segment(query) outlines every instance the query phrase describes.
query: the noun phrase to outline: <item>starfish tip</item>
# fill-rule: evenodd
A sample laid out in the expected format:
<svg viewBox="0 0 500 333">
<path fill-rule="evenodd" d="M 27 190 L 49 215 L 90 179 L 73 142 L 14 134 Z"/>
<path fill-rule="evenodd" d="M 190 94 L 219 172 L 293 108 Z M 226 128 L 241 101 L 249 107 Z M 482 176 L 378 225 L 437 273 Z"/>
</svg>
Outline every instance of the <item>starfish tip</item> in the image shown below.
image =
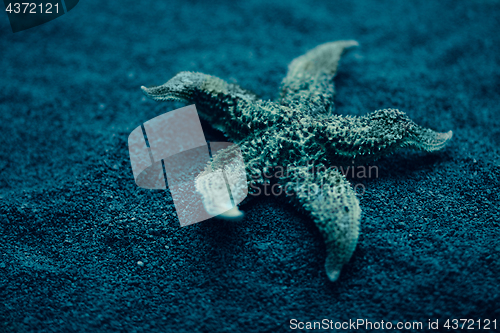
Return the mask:
<svg viewBox="0 0 500 333">
<path fill-rule="evenodd" d="M 327 271 L 327 275 L 330 281 L 333 282 L 334 282 L 339 278 L 340 274 L 340 270 L 339 269 L 335 269 L 333 270 Z"/>
<path fill-rule="evenodd" d="M 359 42 L 358 42 L 354 40 L 350 40 L 346 41 L 348 47 L 350 47 L 359 46 Z"/>
<path fill-rule="evenodd" d="M 239 210 L 237 206 L 234 206 L 233 208 L 221 214 L 217 215 L 217 218 L 227 220 L 237 221 L 241 220 L 244 216 L 244 213 L 240 210 Z"/>
</svg>

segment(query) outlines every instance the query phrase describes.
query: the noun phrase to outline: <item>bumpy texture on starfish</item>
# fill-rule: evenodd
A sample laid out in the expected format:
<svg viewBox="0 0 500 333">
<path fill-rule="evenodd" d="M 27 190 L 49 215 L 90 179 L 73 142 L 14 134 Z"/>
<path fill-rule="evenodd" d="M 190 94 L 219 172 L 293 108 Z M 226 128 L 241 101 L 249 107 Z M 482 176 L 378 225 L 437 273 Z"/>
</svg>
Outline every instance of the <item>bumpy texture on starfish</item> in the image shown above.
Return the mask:
<svg viewBox="0 0 500 333">
<path fill-rule="evenodd" d="M 293 194 L 288 198 L 299 208 L 313 219 L 324 237 L 327 253 L 325 268 L 330 281 L 335 281 L 339 276 L 342 266 L 348 262 L 357 244 L 361 212 L 358 199 L 349 183 L 339 171 L 327 167 L 332 164 L 336 166 L 368 163 L 404 147 L 431 152 L 443 148 L 452 136 L 452 132 L 440 133 L 418 126 L 402 112 L 394 109 L 379 110 L 362 117 L 345 117 L 332 114 L 334 91 L 333 79 L 341 56 L 345 50 L 358 45 L 356 41 L 338 41 L 320 45 L 292 62 L 281 85 L 279 101 L 275 102 L 259 100 L 256 95 L 234 84 L 230 84 L 216 77 L 194 72 L 181 72 L 163 85 L 142 89 L 147 96 L 158 101 L 176 100 L 195 103 L 200 114 L 241 148 L 246 168 L 249 190 L 254 191 L 256 186 L 268 181 L 262 172 L 269 172 L 279 166 L 289 170 L 279 178 L 279 183 Z M 215 155 L 210 166 L 216 168 L 234 154 L 235 145 Z M 313 161 L 315 171 L 309 172 Z"/>
</svg>

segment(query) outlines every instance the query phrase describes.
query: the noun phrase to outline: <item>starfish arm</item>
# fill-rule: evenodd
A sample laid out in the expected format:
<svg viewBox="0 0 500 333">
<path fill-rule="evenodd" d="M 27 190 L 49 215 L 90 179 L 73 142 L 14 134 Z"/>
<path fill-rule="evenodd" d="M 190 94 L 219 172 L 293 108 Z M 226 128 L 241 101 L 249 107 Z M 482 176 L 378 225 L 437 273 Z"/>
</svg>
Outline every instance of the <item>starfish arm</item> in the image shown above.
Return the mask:
<svg viewBox="0 0 500 333">
<path fill-rule="evenodd" d="M 256 95 L 246 90 L 235 84 L 230 84 L 219 78 L 201 73 L 189 72 L 180 72 L 166 83 L 162 85 L 147 88 L 143 86 L 141 88 L 147 97 L 157 101 L 180 101 L 188 103 L 195 103 L 199 112 L 201 117 L 210 122 L 213 127 L 222 131 L 230 138 L 235 141 L 239 141 L 248 135 L 253 126 L 248 125 L 261 117 L 256 117 L 256 113 L 262 112 L 260 107 L 256 106 L 257 99 Z"/>
<path fill-rule="evenodd" d="M 239 218 L 243 215 L 238 210 L 236 205 L 240 203 L 247 197 L 248 189 L 247 176 L 245 170 L 245 163 L 241 156 L 241 151 L 238 145 L 232 145 L 224 149 L 219 150 L 213 157 L 211 161 L 206 165 L 205 170 L 196 177 L 195 184 L 197 191 L 201 196 L 204 208 L 211 215 L 216 216 L 228 211 L 228 209 L 235 208 L 228 214 L 221 217 L 230 218 Z M 228 192 L 230 196 L 230 202 L 227 201 Z"/>
<path fill-rule="evenodd" d="M 395 109 L 377 110 L 363 117 L 344 117 L 336 116 L 322 122 L 309 118 L 310 124 L 304 121 L 305 127 L 312 125 L 308 147 L 312 151 L 321 151 L 323 163 L 334 162 L 341 164 L 350 164 L 352 160 L 357 164 L 367 163 L 393 153 L 402 148 L 408 148 L 430 152 L 439 150 L 446 146 L 452 136 L 452 131 L 441 133 L 419 126 L 407 117 L 405 113 Z"/>
<path fill-rule="evenodd" d="M 280 103 L 285 106 L 293 107 L 295 105 L 303 107 L 307 105 L 309 114 L 330 114 L 333 109 L 334 87 L 333 78 L 337 71 L 338 64 L 342 54 L 348 49 L 359 44 L 356 41 L 350 40 L 327 43 L 320 45 L 292 61 L 289 67 L 287 75 L 282 81 L 280 89 Z"/>
<path fill-rule="evenodd" d="M 358 239 L 361 211 L 358 200 L 351 186 L 342 174 L 336 170 L 326 169 L 315 173 L 313 169 L 296 167 L 289 169 L 292 175 L 281 180 L 286 193 L 292 192 L 290 198 L 292 203 L 311 217 L 319 229 L 325 241 L 327 255 L 325 265 L 326 273 L 332 282 L 338 279 L 342 268 L 350 259 L 355 249 Z"/>
</svg>

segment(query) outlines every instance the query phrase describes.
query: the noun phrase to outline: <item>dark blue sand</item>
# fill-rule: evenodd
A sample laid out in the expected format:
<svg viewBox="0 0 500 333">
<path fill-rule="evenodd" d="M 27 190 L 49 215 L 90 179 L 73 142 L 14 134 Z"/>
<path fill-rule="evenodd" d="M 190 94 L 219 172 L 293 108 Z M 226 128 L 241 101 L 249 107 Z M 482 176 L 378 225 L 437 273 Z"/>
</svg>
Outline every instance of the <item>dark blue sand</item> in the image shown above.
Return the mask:
<svg viewBox="0 0 500 333">
<path fill-rule="evenodd" d="M 367 1 L 271 3 L 257 0 L 228 3 L 208 1 L 81 1 L 71 12 L 42 26 L 13 35 L 5 14 L 0 23 L 0 332 L 288 332 L 291 319 L 307 321 L 327 319 L 337 321 L 362 318 L 374 321 L 418 321 L 439 320 L 441 330 L 447 318 L 496 319 L 500 331 L 500 196 L 500 2 L 492 0 L 464 1 Z M 145 121 L 184 104 L 155 102 L 144 99 L 139 86 L 162 84 L 181 70 L 201 71 L 237 83 L 267 99 L 275 98 L 289 61 L 319 44 L 340 39 L 356 39 L 361 46 L 343 58 L 337 80 L 337 113 L 360 115 L 388 106 L 405 111 L 416 123 L 442 131 L 454 130 L 454 138 L 444 151 L 429 154 L 407 151 L 373 163 L 379 168 L 378 178 L 351 180 L 364 185 L 367 192 L 359 199 L 363 212 L 358 247 L 336 283 L 330 283 L 324 271 L 325 247 L 314 223 L 299 213 L 282 198 L 261 197 L 242 207 L 247 214 L 241 223 L 213 219 L 180 230 L 169 191 L 146 191 L 134 185 L 126 141 L 131 130 Z M 221 133 L 206 130 L 208 139 L 222 139 Z"/>
</svg>

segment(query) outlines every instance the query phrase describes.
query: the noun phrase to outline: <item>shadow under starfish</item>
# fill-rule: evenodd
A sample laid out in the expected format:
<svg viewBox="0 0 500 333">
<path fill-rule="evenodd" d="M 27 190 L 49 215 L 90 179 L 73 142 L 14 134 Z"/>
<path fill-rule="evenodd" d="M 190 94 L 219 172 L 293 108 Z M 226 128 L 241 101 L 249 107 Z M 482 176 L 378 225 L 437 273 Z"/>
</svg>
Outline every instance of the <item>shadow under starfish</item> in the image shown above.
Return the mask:
<svg viewBox="0 0 500 333">
<path fill-rule="evenodd" d="M 227 165 L 228 157 L 236 153 L 236 149 L 241 149 L 247 175 L 247 186 L 250 193 L 269 180 L 263 175 L 280 167 L 288 171 L 280 175 L 279 182 L 289 195 L 290 201 L 314 220 L 326 243 L 327 256 L 325 265 L 326 273 L 331 281 L 337 280 L 343 265 L 348 262 L 357 244 L 361 211 L 358 200 L 350 184 L 337 169 L 327 167 L 367 163 L 406 147 L 431 152 L 443 148 L 452 136 L 452 132 L 440 133 L 419 126 L 409 119 L 404 112 L 393 109 L 378 110 L 362 117 L 333 115 L 333 100 L 335 93 L 333 81 L 341 55 L 348 49 L 359 44 L 355 41 L 338 41 L 324 44 L 293 60 L 281 85 L 279 98 L 277 102 L 259 100 L 256 95 L 235 84 L 230 84 L 216 77 L 200 73 L 181 72 L 163 85 L 149 88 L 141 87 L 146 96 L 158 101 L 176 100 L 196 104 L 199 114 L 236 144 L 216 154 L 208 168 L 223 167 L 238 170 L 238 165 Z M 210 191 L 209 187 L 201 184 L 198 188 L 203 197 L 203 191 Z M 206 201 L 204 205 L 209 212 L 214 203 Z"/>
</svg>

